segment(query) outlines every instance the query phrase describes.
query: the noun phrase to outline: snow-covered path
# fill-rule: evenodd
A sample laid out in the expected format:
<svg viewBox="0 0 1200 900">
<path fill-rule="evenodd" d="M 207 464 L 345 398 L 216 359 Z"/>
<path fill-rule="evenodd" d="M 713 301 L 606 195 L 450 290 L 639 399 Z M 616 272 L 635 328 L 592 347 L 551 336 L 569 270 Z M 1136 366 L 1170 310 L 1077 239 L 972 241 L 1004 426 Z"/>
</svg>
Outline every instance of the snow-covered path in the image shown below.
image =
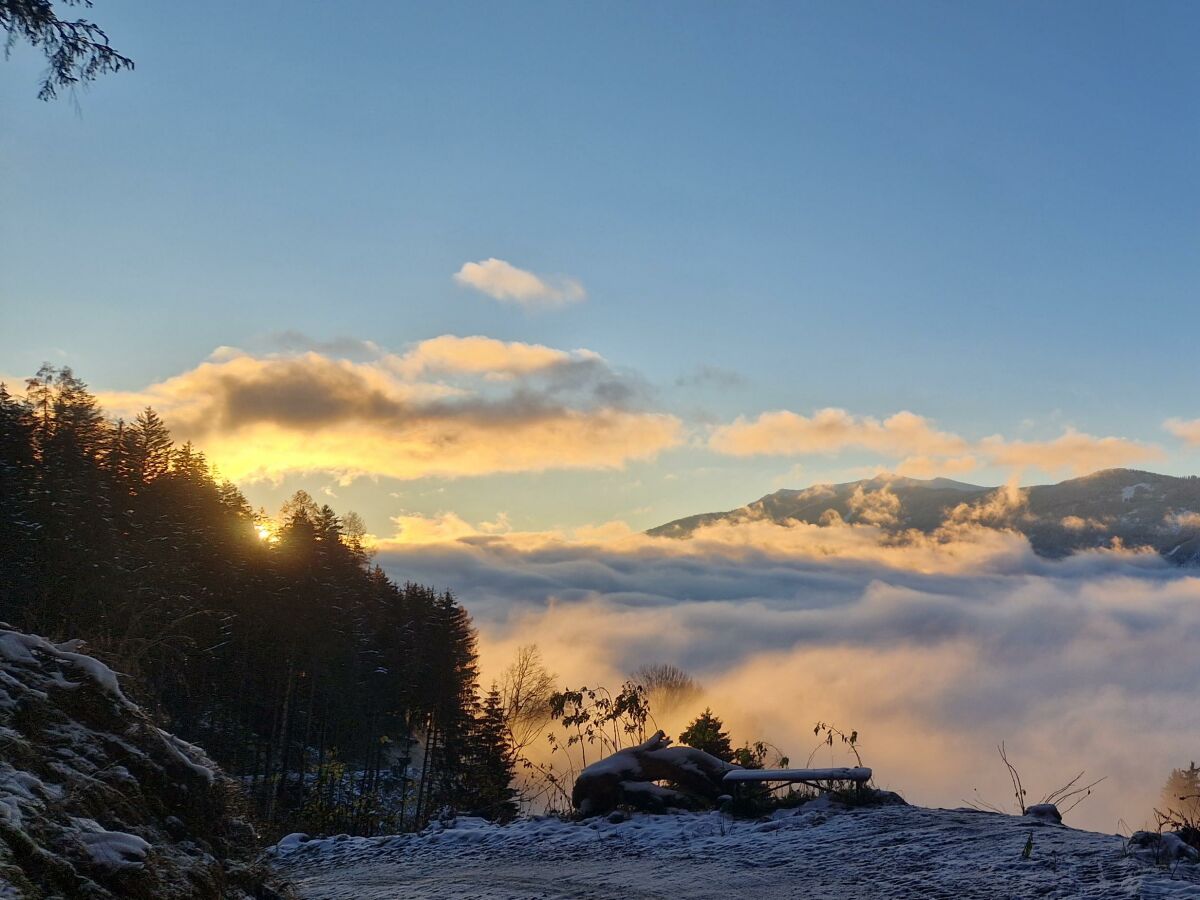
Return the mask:
<svg viewBox="0 0 1200 900">
<path fill-rule="evenodd" d="M 282 846 L 275 863 L 308 900 L 390 900 L 394 898 L 545 898 L 732 898 L 1020 898 L 1121 898 L 1200 897 L 1200 866 L 1182 862 L 1166 869 L 1124 853 L 1121 838 L 1045 824 L 1037 820 L 963 810 L 936 810 L 899 806 L 846 811 L 811 810 L 766 822 L 730 822 L 714 813 L 638 817 L 618 824 L 601 820 L 575 824 L 549 819 L 523 821 L 503 828 L 461 819 L 454 828 L 420 835 L 372 839 L 337 838 Z M 1034 838 L 1031 859 L 1021 858 L 1029 834 Z"/>
</svg>

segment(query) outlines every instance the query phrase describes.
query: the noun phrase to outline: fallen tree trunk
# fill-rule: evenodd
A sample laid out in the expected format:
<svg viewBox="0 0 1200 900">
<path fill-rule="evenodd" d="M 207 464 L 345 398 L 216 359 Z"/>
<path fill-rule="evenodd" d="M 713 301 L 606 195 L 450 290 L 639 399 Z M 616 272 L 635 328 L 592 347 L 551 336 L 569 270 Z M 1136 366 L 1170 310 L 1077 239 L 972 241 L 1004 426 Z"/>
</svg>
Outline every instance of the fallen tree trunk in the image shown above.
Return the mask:
<svg viewBox="0 0 1200 900">
<path fill-rule="evenodd" d="M 727 774 L 741 768 L 695 748 L 671 745 L 670 740 L 661 730 L 642 744 L 621 750 L 585 768 L 576 781 L 572 793 L 572 803 L 583 815 L 595 815 L 610 811 L 621 803 L 649 811 L 659 811 L 672 806 L 692 808 L 714 804 L 725 792 L 723 781 Z M 673 787 L 665 788 L 653 782 L 668 781 Z"/>
</svg>

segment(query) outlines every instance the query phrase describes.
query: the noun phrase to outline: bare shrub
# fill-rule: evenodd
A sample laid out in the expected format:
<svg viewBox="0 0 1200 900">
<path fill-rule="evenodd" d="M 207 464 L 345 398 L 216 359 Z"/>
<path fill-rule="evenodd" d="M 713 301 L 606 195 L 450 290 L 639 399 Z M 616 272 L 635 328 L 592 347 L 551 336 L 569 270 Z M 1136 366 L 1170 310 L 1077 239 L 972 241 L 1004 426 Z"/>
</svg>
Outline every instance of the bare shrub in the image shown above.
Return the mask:
<svg viewBox="0 0 1200 900">
<path fill-rule="evenodd" d="M 665 718 L 698 699 L 702 692 L 700 684 L 684 670 L 672 664 L 652 664 L 641 666 L 630 675 L 630 680 L 642 686 L 655 712 Z"/>
<path fill-rule="evenodd" d="M 1060 787 L 1044 795 L 1038 804 L 1052 804 L 1058 809 L 1060 816 L 1064 816 L 1089 797 L 1096 785 L 1106 780 L 1106 776 L 1087 783 L 1083 782 L 1085 772 L 1081 771 Z M 1015 802 L 1020 815 L 1025 815 L 1030 806 L 1027 802 L 1028 795 L 1018 769 L 1008 756 L 1005 744 L 1002 742 L 997 749 L 1009 776 Z M 966 801 L 973 808 L 1007 815 L 1012 814 L 1001 805 L 992 803 L 982 798 L 976 788 L 974 800 Z"/>
</svg>

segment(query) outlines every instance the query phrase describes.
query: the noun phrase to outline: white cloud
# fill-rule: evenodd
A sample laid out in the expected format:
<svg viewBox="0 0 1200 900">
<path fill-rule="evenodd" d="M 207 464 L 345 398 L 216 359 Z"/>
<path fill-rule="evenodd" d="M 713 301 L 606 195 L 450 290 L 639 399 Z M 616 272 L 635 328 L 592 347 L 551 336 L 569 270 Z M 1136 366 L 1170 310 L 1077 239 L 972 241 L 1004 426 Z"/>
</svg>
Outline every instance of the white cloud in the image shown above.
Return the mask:
<svg viewBox="0 0 1200 900">
<path fill-rule="evenodd" d="M 501 259 L 489 258 L 481 261 L 465 263 L 454 276 L 455 281 L 502 302 L 512 303 L 528 308 L 555 308 L 582 301 L 587 296 L 583 286 L 578 280 L 566 276 L 540 275 L 517 267 Z"/>
</svg>

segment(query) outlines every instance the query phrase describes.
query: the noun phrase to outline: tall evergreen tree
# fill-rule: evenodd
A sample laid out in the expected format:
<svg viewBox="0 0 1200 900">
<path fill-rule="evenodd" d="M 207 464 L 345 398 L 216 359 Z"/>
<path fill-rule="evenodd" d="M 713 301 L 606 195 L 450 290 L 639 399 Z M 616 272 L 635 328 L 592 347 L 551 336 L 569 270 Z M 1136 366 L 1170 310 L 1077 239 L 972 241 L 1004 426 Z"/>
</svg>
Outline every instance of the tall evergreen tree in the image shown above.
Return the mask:
<svg viewBox="0 0 1200 900">
<path fill-rule="evenodd" d="M 470 749 L 465 767 L 463 791 L 459 806 L 489 820 L 505 822 L 515 817 L 519 809 L 515 801 L 516 792 L 511 786 L 515 776 L 514 754 L 509 741 L 505 706 L 498 686 L 494 683 L 481 704 L 471 732 Z"/>
</svg>

